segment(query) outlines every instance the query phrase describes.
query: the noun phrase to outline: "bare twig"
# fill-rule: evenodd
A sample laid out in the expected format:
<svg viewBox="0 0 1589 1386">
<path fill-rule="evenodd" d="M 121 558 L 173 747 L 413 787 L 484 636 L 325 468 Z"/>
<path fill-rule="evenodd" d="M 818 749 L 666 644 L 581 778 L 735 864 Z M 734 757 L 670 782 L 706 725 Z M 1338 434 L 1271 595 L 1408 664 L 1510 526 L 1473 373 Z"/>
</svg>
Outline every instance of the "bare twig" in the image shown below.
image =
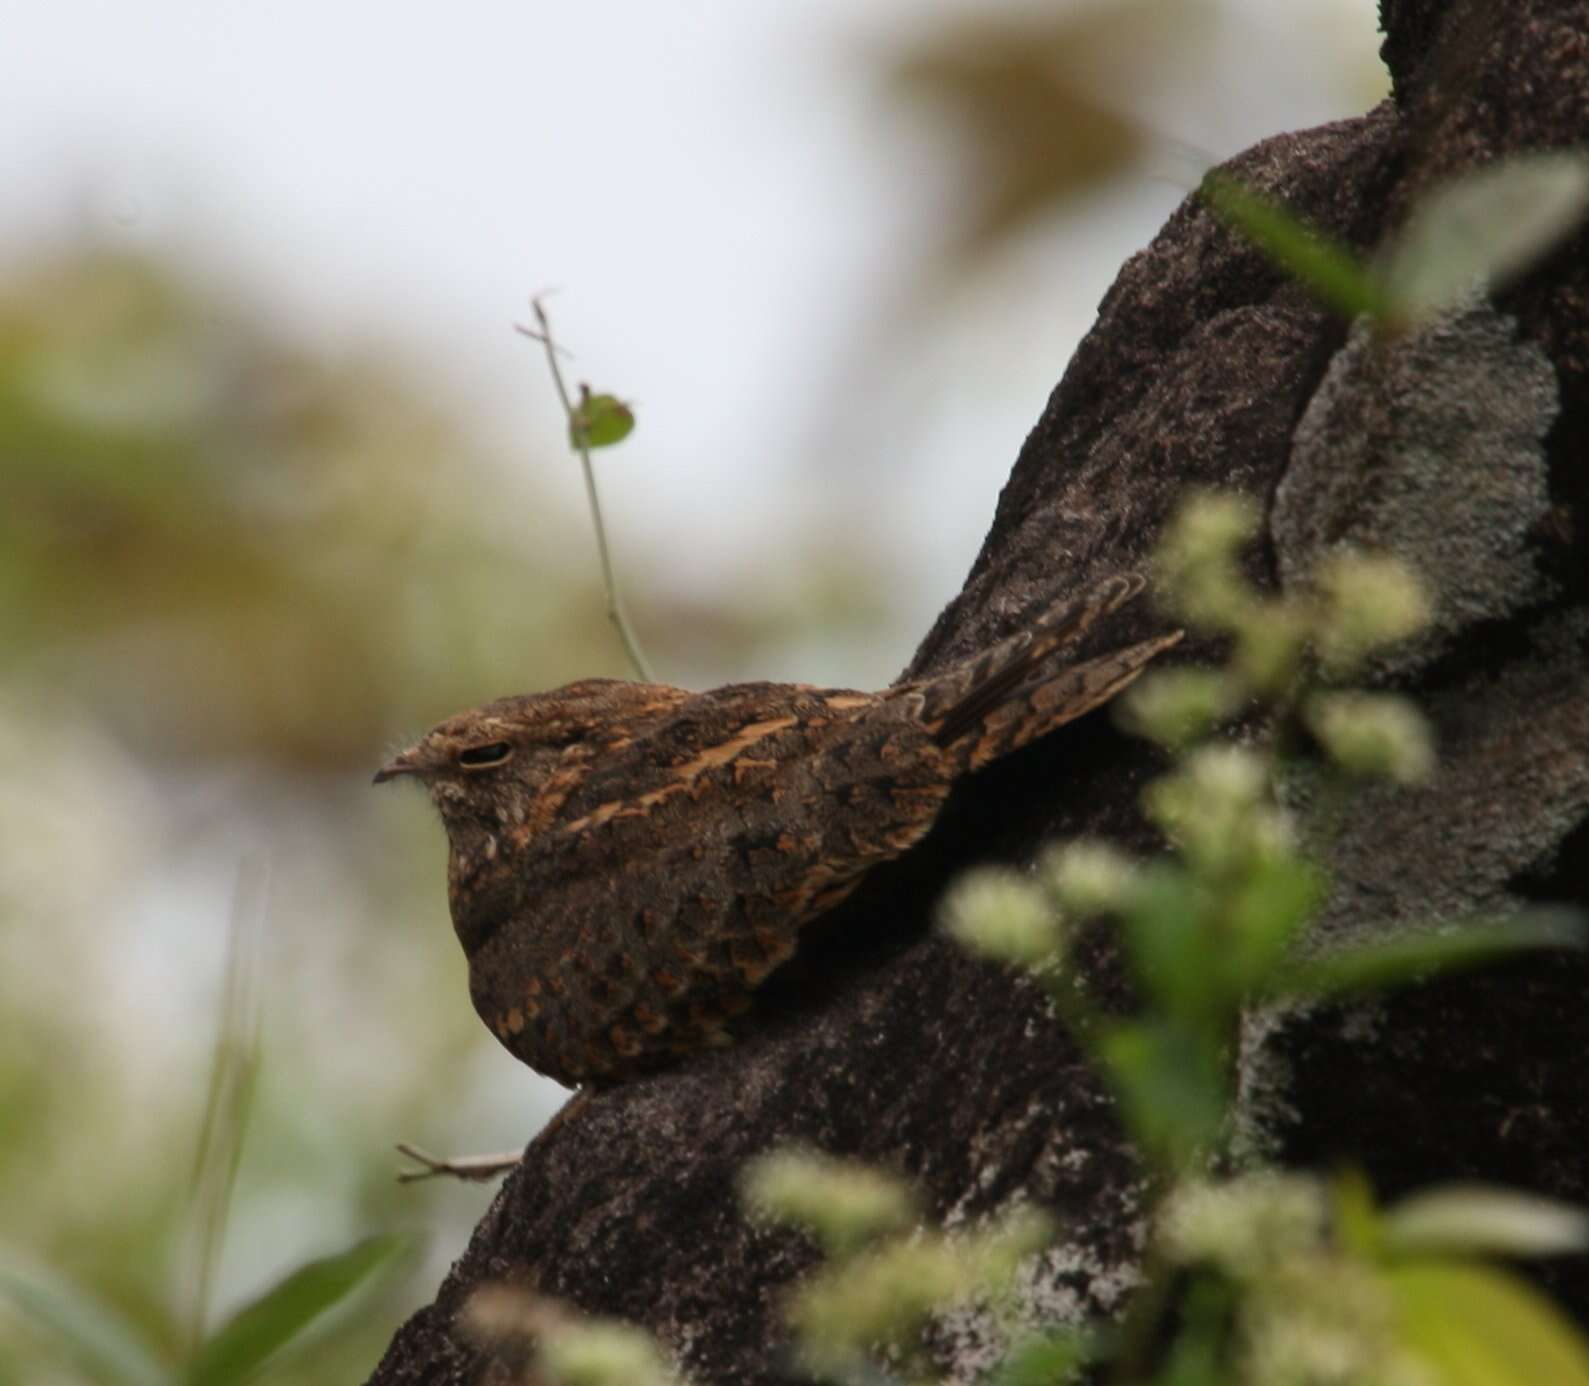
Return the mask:
<svg viewBox="0 0 1589 1386">
<path fill-rule="evenodd" d="M 396 1176 L 399 1183 L 413 1183 L 442 1175 L 468 1181 L 482 1182 L 505 1174 L 520 1162 L 521 1156 L 516 1152 L 458 1157 L 437 1157 L 409 1143 L 397 1143 L 396 1148 L 400 1153 L 417 1162 L 422 1168 L 399 1170 Z"/>
</svg>

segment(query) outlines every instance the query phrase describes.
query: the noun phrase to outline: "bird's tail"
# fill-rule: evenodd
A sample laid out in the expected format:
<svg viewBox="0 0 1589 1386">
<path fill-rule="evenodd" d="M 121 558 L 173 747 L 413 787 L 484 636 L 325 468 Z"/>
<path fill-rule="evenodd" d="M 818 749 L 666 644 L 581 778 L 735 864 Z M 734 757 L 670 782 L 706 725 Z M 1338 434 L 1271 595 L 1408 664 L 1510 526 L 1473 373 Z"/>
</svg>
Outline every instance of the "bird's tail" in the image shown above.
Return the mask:
<svg viewBox="0 0 1589 1386">
<path fill-rule="evenodd" d="M 1184 632 L 1177 631 L 1078 663 L 1066 663 L 1055 654 L 1077 644 L 1095 625 L 1141 592 L 1145 580 L 1138 574 L 1113 576 L 1075 599 L 1056 606 L 1036 624 L 941 674 L 909 686 L 922 697 L 920 719 L 941 746 L 951 750 L 968 770 L 981 767 L 1105 703 L 1131 684 L 1154 657 L 1179 642 Z"/>
</svg>

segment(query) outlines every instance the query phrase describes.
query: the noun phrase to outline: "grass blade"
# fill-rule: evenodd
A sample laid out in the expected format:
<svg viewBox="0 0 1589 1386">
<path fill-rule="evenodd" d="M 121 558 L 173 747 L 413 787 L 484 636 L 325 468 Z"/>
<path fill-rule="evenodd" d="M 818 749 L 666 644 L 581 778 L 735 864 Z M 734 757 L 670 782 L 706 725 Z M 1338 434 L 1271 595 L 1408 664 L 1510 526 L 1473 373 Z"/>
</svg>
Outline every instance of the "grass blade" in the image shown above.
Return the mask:
<svg viewBox="0 0 1589 1386">
<path fill-rule="evenodd" d="M 187 1386 L 230 1386 L 245 1380 L 272 1356 L 298 1338 L 312 1322 L 382 1270 L 389 1268 L 406 1243 L 395 1236 L 366 1238 L 344 1252 L 304 1263 L 257 1299 L 244 1306 L 202 1346 L 186 1377 Z"/>
<path fill-rule="evenodd" d="M 259 1026 L 259 956 L 267 903 L 268 877 L 264 861 L 252 857 L 240 865 L 230 918 L 227 961 L 208 1093 L 193 1170 L 193 1247 L 189 1289 L 188 1334 L 189 1350 L 196 1350 L 203 1336 L 257 1075 Z"/>
<path fill-rule="evenodd" d="M 1469 922 L 1454 928 L 1407 933 L 1315 958 L 1304 959 L 1279 969 L 1265 989 L 1268 994 L 1330 997 L 1366 993 L 1425 980 L 1434 975 L 1494 961 L 1530 949 L 1581 947 L 1584 939 L 1579 917 L 1573 911 L 1540 909 L 1503 920 Z"/>
<path fill-rule="evenodd" d="M 1310 227 L 1271 200 L 1222 175 L 1213 172 L 1205 178 L 1199 193 L 1220 218 L 1237 229 L 1279 266 L 1312 291 L 1322 301 L 1350 319 L 1364 313 L 1379 319 L 1387 316 L 1392 302 L 1373 273 L 1346 247 Z"/>
<path fill-rule="evenodd" d="M 81 1287 L 41 1270 L 24 1269 L 12 1262 L 0 1261 L 0 1295 L 9 1299 L 29 1325 L 46 1331 L 63 1345 L 83 1371 L 106 1386 L 172 1386 L 174 1378 L 125 1320 Z"/>
</svg>

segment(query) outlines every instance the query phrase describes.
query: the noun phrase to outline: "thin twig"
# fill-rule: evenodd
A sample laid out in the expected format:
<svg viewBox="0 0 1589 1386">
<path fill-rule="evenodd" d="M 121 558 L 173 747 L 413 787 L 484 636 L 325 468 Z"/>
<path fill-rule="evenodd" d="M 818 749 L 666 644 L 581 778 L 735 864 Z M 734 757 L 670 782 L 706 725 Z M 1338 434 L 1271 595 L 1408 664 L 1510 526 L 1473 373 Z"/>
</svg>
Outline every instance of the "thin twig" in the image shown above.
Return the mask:
<svg viewBox="0 0 1589 1386">
<path fill-rule="evenodd" d="M 607 602 L 607 613 L 617 630 L 632 667 L 644 682 L 654 682 L 654 677 L 625 614 L 616 582 L 590 454 L 577 425 L 575 408 L 563 378 L 558 359 L 559 350 L 553 338 L 549 320 L 540 297 L 532 298 L 532 308 L 540 331 L 518 326 L 518 331 L 543 345 L 555 387 L 569 424 L 571 441 L 580 457 L 587 496 L 593 523 Z"/>
<path fill-rule="evenodd" d="M 411 1183 L 445 1175 L 467 1181 L 482 1182 L 506 1173 L 521 1162 L 520 1152 L 457 1157 L 437 1157 L 409 1143 L 397 1143 L 396 1148 L 400 1153 L 417 1162 L 422 1168 L 399 1170 L 396 1176 L 399 1183 Z"/>
</svg>

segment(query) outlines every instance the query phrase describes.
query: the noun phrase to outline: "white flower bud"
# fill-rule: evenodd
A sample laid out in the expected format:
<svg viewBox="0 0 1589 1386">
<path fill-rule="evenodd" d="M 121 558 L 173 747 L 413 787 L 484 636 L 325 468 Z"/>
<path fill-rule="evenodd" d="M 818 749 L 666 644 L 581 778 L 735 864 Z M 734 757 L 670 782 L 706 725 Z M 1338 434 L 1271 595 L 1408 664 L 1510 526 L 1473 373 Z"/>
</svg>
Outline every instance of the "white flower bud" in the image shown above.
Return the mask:
<svg viewBox="0 0 1589 1386">
<path fill-rule="evenodd" d="M 1309 701 L 1305 716 L 1310 728 L 1337 764 L 1353 774 L 1384 777 L 1403 784 L 1418 784 L 1430 778 L 1436 762 L 1430 728 L 1416 706 L 1404 699 L 1387 695 L 1336 693 L 1317 696 Z"/>
<path fill-rule="evenodd" d="M 1051 959 L 1063 944 L 1063 933 L 1052 907 L 1033 881 L 1009 869 L 992 867 L 968 871 L 953 884 L 941 904 L 940 915 L 944 928 L 969 951 L 990 959 L 1031 967 Z"/>
<path fill-rule="evenodd" d="M 1415 573 L 1395 557 L 1348 551 L 1331 556 L 1322 566 L 1315 580 L 1323 603 L 1314 640 L 1324 668 L 1335 674 L 1352 672 L 1372 651 L 1409 638 L 1427 625 L 1431 615 L 1428 595 Z"/>
<path fill-rule="evenodd" d="M 1040 868 L 1042 875 L 1067 912 L 1078 917 L 1119 911 L 1125 905 L 1133 880 L 1135 864 L 1129 856 L 1109 843 L 1097 840 L 1079 840 L 1051 849 L 1045 856 Z"/>
</svg>

